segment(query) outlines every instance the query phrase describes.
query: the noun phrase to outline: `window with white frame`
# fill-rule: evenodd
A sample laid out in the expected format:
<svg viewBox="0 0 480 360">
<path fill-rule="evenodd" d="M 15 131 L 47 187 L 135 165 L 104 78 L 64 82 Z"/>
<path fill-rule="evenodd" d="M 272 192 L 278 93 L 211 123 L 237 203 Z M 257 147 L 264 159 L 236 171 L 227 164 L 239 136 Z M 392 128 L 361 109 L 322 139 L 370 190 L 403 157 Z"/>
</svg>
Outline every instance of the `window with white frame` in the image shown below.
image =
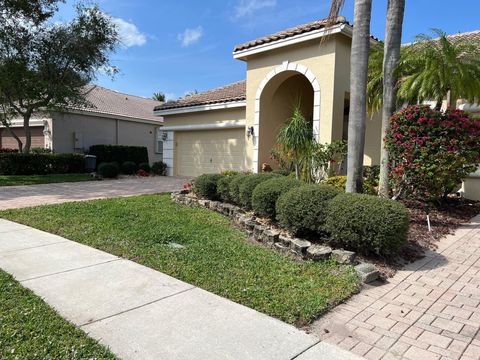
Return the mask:
<svg viewBox="0 0 480 360">
<path fill-rule="evenodd" d="M 157 133 L 155 148 L 155 153 L 159 155 L 160 155 L 162 162 L 163 160 L 163 143 L 164 143 L 162 135 L 163 135 L 163 132 L 159 129 L 158 128 Z"/>
</svg>

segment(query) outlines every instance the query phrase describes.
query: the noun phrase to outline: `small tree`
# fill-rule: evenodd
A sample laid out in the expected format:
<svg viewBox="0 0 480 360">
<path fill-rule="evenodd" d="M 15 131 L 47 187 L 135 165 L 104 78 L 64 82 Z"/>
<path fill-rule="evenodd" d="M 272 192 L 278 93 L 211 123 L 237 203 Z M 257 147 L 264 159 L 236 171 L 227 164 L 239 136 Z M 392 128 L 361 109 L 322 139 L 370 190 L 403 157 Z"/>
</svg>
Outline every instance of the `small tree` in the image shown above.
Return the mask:
<svg viewBox="0 0 480 360">
<path fill-rule="evenodd" d="M 313 138 L 313 129 L 311 125 L 304 117 L 299 106 L 295 106 L 292 117 L 288 121 L 286 125 L 280 130 L 277 141 L 285 152 L 290 154 L 295 170 L 296 178 L 299 181 L 302 164 L 304 163 L 306 156 L 311 149 Z"/>
<path fill-rule="evenodd" d="M 426 106 L 414 105 L 402 110 L 394 114 L 391 119 L 385 142 L 391 156 L 391 176 L 396 185 L 397 196 L 401 194 L 428 201 L 436 201 L 452 192 L 467 176 L 478 168 L 480 161 L 480 121 L 471 118 L 465 113 L 459 110 L 450 110 L 444 113 Z"/>
<path fill-rule="evenodd" d="M 9 129 L 11 117 L 22 117 L 25 134 L 25 144 L 15 135 L 20 150 L 28 154 L 31 146 L 30 119 L 33 114 L 40 111 L 59 110 L 86 103 L 85 98 L 87 94 L 85 88 L 95 77 L 98 69 L 113 75 L 117 69 L 110 66 L 108 56 L 114 49 L 117 43 L 117 31 L 110 18 L 101 12 L 97 6 L 89 7 L 78 5 L 76 18 L 68 23 L 53 23 L 49 21 L 54 12 L 59 1 L 49 0 L 37 0 L 32 2 L 2 1 L 0 9 L 0 111 L 4 112 L 0 119 L 1 123 Z"/>
</svg>

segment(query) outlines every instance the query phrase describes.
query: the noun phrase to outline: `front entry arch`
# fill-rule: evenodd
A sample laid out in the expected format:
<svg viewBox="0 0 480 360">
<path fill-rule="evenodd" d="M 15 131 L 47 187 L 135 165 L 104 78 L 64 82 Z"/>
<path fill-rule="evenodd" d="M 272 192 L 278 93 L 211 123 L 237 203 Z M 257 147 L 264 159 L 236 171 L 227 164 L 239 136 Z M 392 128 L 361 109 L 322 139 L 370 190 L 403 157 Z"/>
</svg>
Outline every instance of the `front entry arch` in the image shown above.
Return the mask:
<svg viewBox="0 0 480 360">
<path fill-rule="evenodd" d="M 281 66 L 274 69 L 262 80 L 256 92 L 255 107 L 252 169 L 254 173 L 258 172 L 262 163 L 269 162 L 270 152 L 275 143 L 279 130 L 286 120 L 291 116 L 293 108 L 297 103 L 301 106 L 302 111 L 307 119 L 312 122 L 314 140 L 319 141 L 320 109 L 320 86 L 314 74 L 305 66 L 295 63 L 284 62 Z"/>
</svg>

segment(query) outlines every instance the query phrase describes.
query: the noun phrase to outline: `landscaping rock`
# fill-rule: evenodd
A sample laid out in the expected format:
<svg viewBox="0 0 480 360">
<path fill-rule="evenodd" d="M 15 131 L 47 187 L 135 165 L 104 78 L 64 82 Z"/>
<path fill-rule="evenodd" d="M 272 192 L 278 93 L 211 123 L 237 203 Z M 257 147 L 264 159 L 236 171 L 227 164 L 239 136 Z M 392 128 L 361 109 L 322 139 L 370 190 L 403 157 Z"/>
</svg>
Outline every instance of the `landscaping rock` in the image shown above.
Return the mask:
<svg viewBox="0 0 480 360">
<path fill-rule="evenodd" d="M 289 246 L 286 246 L 281 243 L 278 242 L 274 244 L 274 247 L 279 250 L 284 251 L 288 250 L 289 248 Z"/>
<path fill-rule="evenodd" d="M 354 265 L 355 263 L 356 253 L 351 251 L 341 250 L 333 250 L 332 253 L 332 258 L 336 260 L 338 263 L 348 265 Z"/>
<path fill-rule="evenodd" d="M 284 235 L 280 235 L 279 238 L 280 243 L 286 247 L 290 247 L 293 240 L 291 237 Z"/>
<path fill-rule="evenodd" d="M 366 263 L 362 263 L 354 267 L 358 276 L 363 283 L 367 284 L 376 280 L 380 277 L 380 273 L 378 269 L 372 264 Z"/>
<path fill-rule="evenodd" d="M 330 247 L 321 245 L 312 245 L 306 249 L 306 254 L 308 258 L 315 260 L 326 260 L 330 257 L 332 253 L 332 249 Z"/>
<path fill-rule="evenodd" d="M 257 224 L 256 222 L 250 219 L 249 219 L 245 221 L 245 226 L 247 230 L 248 231 L 253 232 L 255 227 Z"/>
<path fill-rule="evenodd" d="M 207 200 L 198 200 L 198 204 L 203 207 L 206 207 L 206 204 Z"/>
<path fill-rule="evenodd" d="M 254 236 L 257 241 L 262 241 L 263 239 L 263 232 L 265 231 L 265 227 L 261 225 L 255 225 L 253 232 L 254 232 Z"/>
<path fill-rule="evenodd" d="M 266 243 L 273 244 L 278 242 L 279 240 L 280 233 L 278 231 L 270 230 L 265 230 L 263 233 L 263 241 Z"/>
<path fill-rule="evenodd" d="M 305 255 L 307 248 L 308 248 L 312 245 L 309 241 L 296 238 L 292 240 L 290 246 L 292 250 L 298 254 L 303 255 Z"/>
</svg>

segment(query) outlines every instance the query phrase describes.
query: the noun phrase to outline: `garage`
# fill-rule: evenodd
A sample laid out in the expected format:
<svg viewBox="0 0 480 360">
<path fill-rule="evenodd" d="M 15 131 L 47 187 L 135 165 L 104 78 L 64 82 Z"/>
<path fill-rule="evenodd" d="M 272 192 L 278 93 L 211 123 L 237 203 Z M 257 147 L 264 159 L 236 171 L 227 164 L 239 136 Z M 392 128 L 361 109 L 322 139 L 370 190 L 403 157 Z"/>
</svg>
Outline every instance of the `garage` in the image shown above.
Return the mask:
<svg viewBox="0 0 480 360">
<path fill-rule="evenodd" d="M 236 128 L 234 129 L 211 130 L 195 131 L 183 131 L 175 132 L 175 161 L 176 175 L 181 176 L 197 176 L 206 173 L 218 173 L 224 170 L 241 170 L 245 168 L 244 164 L 245 158 L 245 133 L 243 128 Z"/>
</svg>

